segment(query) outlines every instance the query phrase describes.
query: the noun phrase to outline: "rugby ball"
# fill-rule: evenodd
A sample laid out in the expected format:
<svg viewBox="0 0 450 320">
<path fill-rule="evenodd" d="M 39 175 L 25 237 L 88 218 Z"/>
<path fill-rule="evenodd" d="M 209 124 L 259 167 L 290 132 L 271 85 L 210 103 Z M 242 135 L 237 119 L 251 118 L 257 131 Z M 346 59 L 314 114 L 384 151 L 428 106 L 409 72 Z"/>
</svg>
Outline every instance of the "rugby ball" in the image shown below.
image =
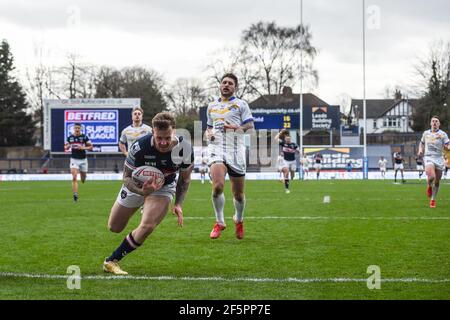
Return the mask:
<svg viewBox="0 0 450 320">
<path fill-rule="evenodd" d="M 150 166 L 143 166 L 136 168 L 132 173 L 132 178 L 137 184 L 141 186 L 143 183 L 151 178 L 155 181 L 159 188 L 163 186 L 165 181 L 164 174 L 158 169 L 154 167 Z"/>
</svg>

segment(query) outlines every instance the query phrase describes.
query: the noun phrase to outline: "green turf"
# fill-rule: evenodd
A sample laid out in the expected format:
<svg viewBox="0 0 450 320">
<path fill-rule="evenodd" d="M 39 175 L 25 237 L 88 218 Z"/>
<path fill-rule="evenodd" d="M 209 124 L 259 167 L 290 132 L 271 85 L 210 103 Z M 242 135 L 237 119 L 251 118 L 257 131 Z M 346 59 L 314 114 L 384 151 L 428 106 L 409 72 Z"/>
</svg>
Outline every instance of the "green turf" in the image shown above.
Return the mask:
<svg viewBox="0 0 450 320">
<path fill-rule="evenodd" d="M 332 278 L 366 279 L 368 265 L 380 265 L 382 279 L 396 279 L 417 278 L 435 280 L 450 279 L 450 220 L 399 219 L 395 217 L 450 217 L 450 184 L 443 183 L 438 198 L 438 208 L 429 210 L 423 182 L 411 181 L 403 185 L 395 185 L 390 181 L 293 181 L 290 194 L 284 194 L 282 184 L 276 181 L 246 181 L 246 237 L 240 241 L 235 238 L 232 220 L 232 200 L 227 183 L 225 214 L 229 225 L 220 238 L 214 241 L 209 239 L 209 233 L 214 222 L 209 185 L 193 181 L 184 207 L 185 227 L 179 228 L 173 215 L 169 214 L 142 247 L 125 258 L 120 265 L 133 276 L 171 276 L 177 278 L 168 280 L 94 280 L 82 279 L 80 290 L 68 290 L 65 279 L 35 279 L 0 276 L 0 299 L 450 299 L 450 282 L 438 283 L 402 283 L 382 282 L 381 290 L 369 290 L 364 282 L 314 283 L 183 280 L 179 277 L 220 277 L 232 280 L 237 278 L 274 279 L 297 278 L 301 279 Z M 120 187 L 120 182 L 90 181 L 80 187 L 78 204 L 71 199 L 70 182 L 56 182 L 0 182 L 0 273 L 64 275 L 69 265 L 79 265 L 83 276 L 92 275 L 104 276 L 101 266 L 103 260 L 139 222 L 140 214 L 134 216 L 126 230 L 119 235 L 109 232 L 106 226 L 110 209 Z M 328 219 L 255 219 L 262 217 L 332 217 Z M 325 195 L 331 196 L 331 203 L 322 203 Z M 204 217 L 208 219 L 188 219 L 191 217 Z"/>
</svg>

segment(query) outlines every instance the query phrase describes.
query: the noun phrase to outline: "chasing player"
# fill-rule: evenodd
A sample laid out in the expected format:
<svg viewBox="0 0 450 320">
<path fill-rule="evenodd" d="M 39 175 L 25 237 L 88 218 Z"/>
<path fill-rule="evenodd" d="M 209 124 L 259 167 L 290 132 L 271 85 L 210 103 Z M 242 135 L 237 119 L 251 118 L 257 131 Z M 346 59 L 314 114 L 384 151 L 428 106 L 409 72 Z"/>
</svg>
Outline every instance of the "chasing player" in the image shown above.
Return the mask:
<svg viewBox="0 0 450 320">
<path fill-rule="evenodd" d="M 117 275 L 125 275 L 128 273 L 123 271 L 118 264 L 120 260 L 143 244 L 146 239 L 160 223 L 167 213 L 170 204 L 175 194 L 175 203 L 172 211 L 178 218 L 178 225 L 183 226 L 182 205 L 190 184 L 194 157 L 191 144 L 182 137 L 175 136 L 175 130 L 176 124 L 175 119 L 169 112 L 161 112 L 152 119 L 153 133 L 143 137 L 133 144 L 125 161 L 123 177 L 123 185 L 111 210 L 108 225 L 112 232 L 119 233 L 123 231 L 127 225 L 129 220 L 137 209 L 143 205 L 143 212 L 139 226 L 127 235 L 118 248 L 104 261 L 103 266 L 104 271 Z M 132 173 L 135 168 L 145 165 L 156 167 L 164 173 L 165 179 L 164 185 L 158 189 L 156 182 L 149 180 L 140 186 L 132 180 Z M 179 174 L 178 181 L 175 180 L 177 171 Z"/>
<path fill-rule="evenodd" d="M 291 180 L 293 180 L 295 176 L 295 172 L 297 168 L 296 163 L 296 154 L 299 154 L 298 144 L 293 143 L 290 136 L 284 128 L 275 136 L 275 141 L 278 142 L 282 149 L 284 162 L 282 167 L 283 175 L 284 173 L 285 191 L 286 193 L 290 193 L 289 186 L 290 181 L 289 178 L 289 171 L 291 175 Z"/>
<path fill-rule="evenodd" d="M 387 160 L 382 156 L 381 156 L 378 162 L 379 169 L 382 177 L 384 179 L 386 179 L 386 174 Z"/>
<path fill-rule="evenodd" d="M 152 133 L 152 128 L 142 122 L 144 113 L 143 109 L 139 107 L 135 107 L 132 111 L 132 119 L 133 123 L 124 129 L 122 131 L 121 136 L 119 142 L 119 148 L 126 157 L 130 148 L 133 143 L 143 136 Z"/>
<path fill-rule="evenodd" d="M 310 163 L 306 155 L 303 155 L 301 158 L 300 162 L 301 164 L 301 168 L 303 172 L 303 178 L 304 180 L 308 179 L 309 169 Z"/>
<path fill-rule="evenodd" d="M 277 159 L 277 170 L 279 174 L 279 176 L 278 178 L 280 182 L 283 182 L 283 171 L 284 159 L 282 151 L 278 156 Z"/>
<path fill-rule="evenodd" d="M 205 182 L 206 173 L 208 173 L 208 158 L 204 156 L 202 156 L 201 163 L 199 170 L 201 178 L 201 183 L 204 184 Z"/>
<path fill-rule="evenodd" d="M 444 164 L 443 149 L 450 150 L 450 141 L 446 133 L 439 129 L 440 125 L 440 121 L 437 116 L 433 116 L 430 123 L 431 129 L 424 132 L 419 146 L 418 157 L 424 156 L 425 169 L 427 177 L 427 195 L 430 199 L 430 208 L 436 208 L 436 199 L 439 189 L 440 182 L 442 174 L 445 169 Z"/>
<path fill-rule="evenodd" d="M 76 203 L 79 197 L 78 194 L 78 180 L 77 182 L 78 171 L 80 174 L 80 179 L 83 184 L 86 180 L 88 169 L 88 162 L 86 154 L 86 150 L 91 151 L 93 150 L 93 146 L 88 136 L 81 132 L 81 123 L 75 123 L 73 127 L 73 133 L 68 137 L 64 146 L 65 151 L 67 152 L 71 149 L 70 168 L 72 176 L 72 186 L 73 198 Z"/>
<path fill-rule="evenodd" d="M 399 170 L 401 172 L 402 182 L 403 183 L 405 183 L 406 182 L 404 178 L 404 160 L 400 152 L 396 152 L 395 154 L 394 152 L 394 161 L 395 179 L 394 181 L 396 184 L 397 180 L 397 174 Z"/>
<path fill-rule="evenodd" d="M 246 157 L 243 133 L 254 128 L 252 115 L 248 104 L 243 100 L 236 98 L 234 94 L 238 86 L 238 79 L 234 74 L 228 73 L 222 76 L 220 84 L 220 91 L 221 97 L 217 100 L 209 104 L 207 110 L 207 123 L 208 127 L 205 133 L 208 140 L 208 156 L 212 181 L 212 200 L 215 213 L 216 221 L 210 235 L 210 239 L 216 239 L 221 236 L 221 231 L 227 227 L 224 218 L 224 212 L 225 198 L 223 193 L 226 173 L 228 173 L 230 179 L 235 211 L 233 218 L 235 225 L 235 233 L 238 240 L 244 237 L 243 217 L 246 200 L 244 190 L 246 167 Z"/>
<path fill-rule="evenodd" d="M 314 155 L 314 167 L 316 171 L 316 179 L 319 180 L 320 174 L 320 173 L 322 166 L 323 156 L 319 153 L 318 153 Z"/>
</svg>

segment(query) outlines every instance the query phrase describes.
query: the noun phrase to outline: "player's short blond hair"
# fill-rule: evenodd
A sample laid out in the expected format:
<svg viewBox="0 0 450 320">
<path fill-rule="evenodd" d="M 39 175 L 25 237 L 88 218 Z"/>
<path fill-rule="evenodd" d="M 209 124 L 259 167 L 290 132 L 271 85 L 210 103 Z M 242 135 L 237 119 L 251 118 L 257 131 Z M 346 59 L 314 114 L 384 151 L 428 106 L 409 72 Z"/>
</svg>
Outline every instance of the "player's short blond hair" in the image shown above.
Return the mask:
<svg viewBox="0 0 450 320">
<path fill-rule="evenodd" d="M 132 114 L 137 110 L 141 112 L 142 116 L 144 114 L 144 110 L 140 107 L 134 107 L 132 110 Z"/>
<path fill-rule="evenodd" d="M 157 129 L 160 130 L 166 130 L 170 127 L 175 130 L 176 125 L 176 121 L 174 116 L 169 112 L 161 112 L 157 114 L 156 114 L 154 118 L 152 120 L 152 127 Z"/>
</svg>

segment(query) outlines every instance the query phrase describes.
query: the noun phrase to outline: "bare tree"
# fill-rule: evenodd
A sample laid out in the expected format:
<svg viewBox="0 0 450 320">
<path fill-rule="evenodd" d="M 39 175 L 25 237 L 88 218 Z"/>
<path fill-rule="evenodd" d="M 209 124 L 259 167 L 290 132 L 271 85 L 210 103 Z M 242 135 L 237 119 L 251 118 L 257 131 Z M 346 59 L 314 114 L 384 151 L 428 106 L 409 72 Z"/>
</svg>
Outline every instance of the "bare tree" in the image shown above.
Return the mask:
<svg viewBox="0 0 450 320">
<path fill-rule="evenodd" d="M 236 96 L 240 98 L 252 99 L 260 96 L 264 94 L 263 92 L 259 92 L 257 87 L 255 85 L 261 79 L 255 66 L 251 62 L 251 58 L 246 51 L 241 48 L 224 48 L 213 53 L 214 59 L 206 66 L 205 70 L 208 75 L 208 85 L 207 90 L 209 90 L 212 96 L 217 95 L 217 89 L 220 83 L 221 77 L 226 73 L 230 72 L 235 73 L 239 80 L 239 84 Z"/>
<path fill-rule="evenodd" d="M 177 114 L 185 116 L 192 112 L 197 113 L 201 106 L 205 106 L 208 102 L 207 96 L 203 87 L 200 80 L 191 78 L 191 79 L 184 78 L 180 78 L 175 81 L 175 83 L 170 86 L 165 96 L 169 103 L 169 108 Z"/>
<path fill-rule="evenodd" d="M 450 81 L 450 41 L 445 42 L 442 40 L 438 40 L 431 44 L 427 53 L 420 57 L 418 59 L 414 66 L 416 83 L 416 88 L 418 95 L 423 96 L 429 92 L 431 83 L 430 80 L 445 85 Z M 448 84 L 443 93 L 448 96 L 450 87 L 449 89 Z"/>
<path fill-rule="evenodd" d="M 450 130 L 450 114 L 449 110 L 450 100 L 450 41 L 445 42 L 440 40 L 431 44 L 427 55 L 419 59 L 415 66 L 415 69 L 418 80 L 417 85 L 421 97 L 418 104 L 413 113 L 413 119 L 414 123 L 413 128 L 416 130 L 423 130 L 428 127 L 430 118 L 434 115 L 440 116 L 442 128 L 446 130 Z"/>
<path fill-rule="evenodd" d="M 101 67 L 98 71 L 94 81 L 96 90 L 95 97 L 98 98 L 141 98 L 141 106 L 144 110 L 144 121 L 149 123 L 155 114 L 167 108 L 167 104 L 163 96 L 164 81 L 160 75 L 153 70 L 138 66 L 134 66 L 119 70 L 109 67 Z"/>
<path fill-rule="evenodd" d="M 92 98 L 95 94 L 96 67 L 90 64 L 82 62 L 80 56 L 72 53 L 67 56 L 67 64 L 57 69 L 57 72 L 62 80 L 62 85 L 61 89 L 66 97 L 71 99 L 78 98 Z"/>
<path fill-rule="evenodd" d="M 301 76 L 304 80 L 315 84 L 318 80 L 317 72 L 313 67 L 313 62 L 317 52 L 311 44 L 312 35 L 308 28 L 302 25 L 292 28 L 281 27 L 277 26 L 275 22 L 260 22 L 251 25 L 247 30 L 244 30 L 241 41 L 242 48 L 252 60 L 258 71 L 261 81 L 254 86 L 260 91 L 269 94 L 280 94 L 284 86 L 293 86 Z M 304 57 L 303 64 L 303 74 L 300 74 L 300 53 L 303 52 Z"/>
<path fill-rule="evenodd" d="M 209 75 L 209 84 L 216 89 L 221 77 L 225 72 L 233 72 L 239 77 L 239 89 L 236 96 L 252 99 L 268 94 L 280 94 L 284 86 L 294 86 L 302 76 L 306 86 L 313 87 L 317 86 L 318 76 L 317 72 L 313 67 L 314 59 L 317 53 L 315 48 L 311 44 L 312 34 L 306 26 L 299 26 L 292 28 L 279 27 L 273 22 L 257 22 L 243 32 L 240 45 L 235 49 L 222 50 L 211 63 L 207 65 L 206 70 Z M 300 52 L 303 52 L 303 74 L 300 74 Z"/>
</svg>

